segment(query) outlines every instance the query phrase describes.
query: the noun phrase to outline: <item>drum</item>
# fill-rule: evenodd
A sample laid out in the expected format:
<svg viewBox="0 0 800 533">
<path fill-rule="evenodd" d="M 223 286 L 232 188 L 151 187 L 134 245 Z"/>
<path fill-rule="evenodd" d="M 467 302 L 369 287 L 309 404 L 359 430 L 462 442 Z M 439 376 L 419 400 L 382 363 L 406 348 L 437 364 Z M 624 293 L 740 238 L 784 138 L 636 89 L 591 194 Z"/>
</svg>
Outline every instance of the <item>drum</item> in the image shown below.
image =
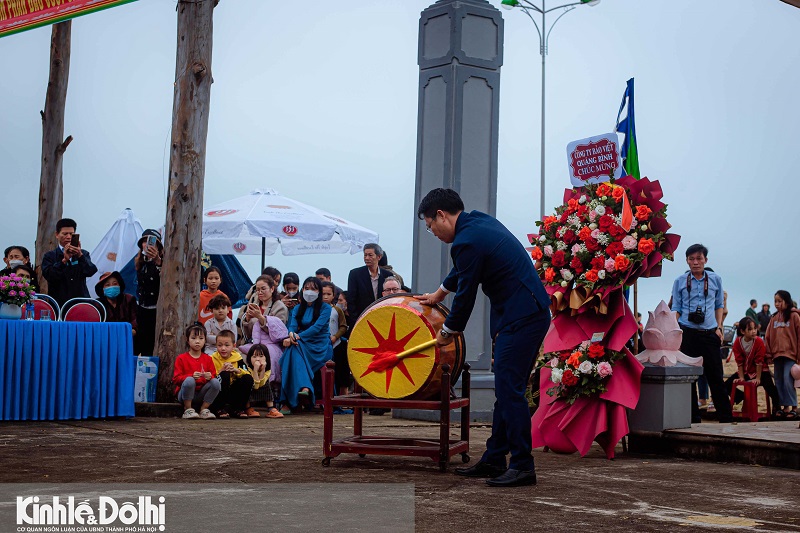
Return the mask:
<svg viewBox="0 0 800 533">
<path fill-rule="evenodd" d="M 442 365 L 449 364 L 451 371 L 451 385 L 455 385 L 463 367 L 466 352 L 463 336 L 457 335 L 449 346 L 439 347 L 435 346 L 435 340 L 449 312 L 448 308 L 440 304 L 433 306 L 424 305 L 408 294 L 386 296 L 371 304 L 362 314 L 355 325 L 348 343 L 348 361 L 355 380 L 368 393 L 378 398 L 428 400 L 440 397 Z"/>
</svg>

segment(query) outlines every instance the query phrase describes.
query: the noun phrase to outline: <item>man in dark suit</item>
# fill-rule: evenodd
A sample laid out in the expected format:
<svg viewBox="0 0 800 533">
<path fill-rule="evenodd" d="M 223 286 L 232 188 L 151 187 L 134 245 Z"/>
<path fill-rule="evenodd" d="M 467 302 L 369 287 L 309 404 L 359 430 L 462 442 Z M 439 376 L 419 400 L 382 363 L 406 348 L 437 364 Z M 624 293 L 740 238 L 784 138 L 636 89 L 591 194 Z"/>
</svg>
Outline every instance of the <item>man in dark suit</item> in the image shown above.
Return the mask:
<svg viewBox="0 0 800 533">
<path fill-rule="evenodd" d="M 463 202 L 457 193 L 450 189 L 434 189 L 423 198 L 418 209 L 418 217 L 424 220 L 428 231 L 445 243 L 452 243 L 451 256 L 454 266 L 436 292 L 416 297 L 424 303 L 432 305 L 443 300 L 449 292 L 455 293 L 450 313 L 437 336 L 437 345 L 447 345 L 453 341 L 453 336 L 464 331 L 475 303 L 479 284 L 491 301 L 490 332 L 495 342 L 494 363 L 496 401 L 494 405 L 492 433 L 486 444 L 486 451 L 476 465 L 456 469 L 457 474 L 470 477 L 488 477 L 487 484 L 494 486 L 511 486 L 532 485 L 536 483 L 532 450 L 530 414 L 524 394 L 538 351 L 550 324 L 549 298 L 536 272 L 530 257 L 520 242 L 495 218 L 477 211 L 465 212 Z M 506 468 L 506 456 L 509 452 L 512 458 Z"/>
<path fill-rule="evenodd" d="M 77 226 L 74 220 L 66 218 L 58 221 L 56 227 L 56 238 L 59 244 L 57 248 L 45 254 L 42 261 L 42 274 L 48 283 L 48 293 L 61 305 L 73 297 L 90 297 L 86 283 L 86 279 L 94 275 L 98 269 L 91 261 L 88 251 L 81 249 L 79 241 L 75 247 L 72 243 L 72 238 Z"/>
<path fill-rule="evenodd" d="M 367 243 L 363 249 L 365 266 L 353 269 L 349 272 L 346 298 L 351 330 L 357 319 L 370 304 L 382 296 L 383 288 L 383 281 L 392 274 L 388 271 L 380 268 L 378 264 L 384 252 L 379 245 L 374 243 Z"/>
</svg>

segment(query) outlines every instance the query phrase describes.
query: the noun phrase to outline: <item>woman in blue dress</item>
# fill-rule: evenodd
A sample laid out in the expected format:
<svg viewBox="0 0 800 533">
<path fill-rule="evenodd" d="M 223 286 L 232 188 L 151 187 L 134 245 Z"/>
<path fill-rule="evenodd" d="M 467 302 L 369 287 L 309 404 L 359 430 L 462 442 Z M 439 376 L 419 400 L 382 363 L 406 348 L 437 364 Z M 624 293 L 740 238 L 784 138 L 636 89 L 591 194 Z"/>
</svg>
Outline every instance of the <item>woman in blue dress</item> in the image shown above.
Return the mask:
<svg viewBox="0 0 800 533">
<path fill-rule="evenodd" d="M 289 336 L 282 342 L 285 348 L 280 360 L 282 380 L 280 400 L 284 405 L 283 414 L 287 413 L 286 405 L 294 410 L 306 398 L 313 406 L 315 402 L 313 380 L 314 374 L 328 361 L 332 359 L 332 347 L 329 336 L 329 322 L 332 309 L 330 305 L 322 301 L 320 280 L 315 277 L 309 277 L 303 282 L 301 303 L 292 309 L 288 326 Z"/>
</svg>

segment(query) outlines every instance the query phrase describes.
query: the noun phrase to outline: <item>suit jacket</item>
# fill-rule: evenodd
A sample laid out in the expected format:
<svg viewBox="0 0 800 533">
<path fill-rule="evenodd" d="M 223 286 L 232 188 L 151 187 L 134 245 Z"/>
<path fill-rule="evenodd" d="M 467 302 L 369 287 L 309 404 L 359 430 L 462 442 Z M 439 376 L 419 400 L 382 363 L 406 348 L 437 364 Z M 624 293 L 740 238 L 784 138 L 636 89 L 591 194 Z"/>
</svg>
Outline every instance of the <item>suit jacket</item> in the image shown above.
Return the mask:
<svg viewBox="0 0 800 533">
<path fill-rule="evenodd" d="M 42 274 L 48 283 L 48 294 L 56 300 L 61 307 L 69 299 L 77 297 L 90 297 L 86 283 L 86 279 L 94 275 L 99 270 L 92 262 L 88 251 L 82 249 L 82 256 L 76 260 L 74 264 L 66 264 L 62 262 L 64 255 L 61 248 L 57 248 L 44 254 L 42 264 Z"/>
<path fill-rule="evenodd" d="M 351 270 L 348 277 L 347 294 L 347 307 L 350 319 L 351 327 L 368 306 L 378 298 L 382 297 L 383 285 L 383 281 L 393 273 L 379 267 L 379 273 L 377 294 L 377 298 L 374 295 L 368 267 L 366 265 Z"/>
<path fill-rule="evenodd" d="M 451 256 L 454 266 L 443 282 L 444 289 L 455 293 L 451 311 L 445 322 L 445 326 L 452 331 L 464 331 L 475 302 L 479 284 L 491 302 L 490 329 L 492 338 L 509 324 L 549 308 L 550 300 L 536 272 L 531 258 L 519 241 L 495 218 L 478 211 L 460 213 L 456 222 L 455 237 L 451 247 Z"/>
</svg>

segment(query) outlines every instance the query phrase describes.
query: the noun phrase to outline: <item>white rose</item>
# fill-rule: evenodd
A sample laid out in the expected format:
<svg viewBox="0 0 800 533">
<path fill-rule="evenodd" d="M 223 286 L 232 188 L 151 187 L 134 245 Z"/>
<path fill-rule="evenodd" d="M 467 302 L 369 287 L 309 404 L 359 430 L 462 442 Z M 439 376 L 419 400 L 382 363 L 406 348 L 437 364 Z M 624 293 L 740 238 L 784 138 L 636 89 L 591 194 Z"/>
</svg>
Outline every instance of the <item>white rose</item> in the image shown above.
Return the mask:
<svg viewBox="0 0 800 533">
<path fill-rule="evenodd" d="M 646 231 L 648 228 L 649 227 L 645 224 L 644 224 L 640 226 L 640 228 L 642 231 Z"/>
<path fill-rule="evenodd" d="M 584 195 L 582 195 L 579 199 L 579 204 L 585 204 L 587 200 L 587 197 Z"/>
<path fill-rule="evenodd" d="M 603 196 L 602 195 L 601 200 L 605 201 L 609 198 L 607 196 Z"/>
<path fill-rule="evenodd" d="M 596 213 L 600 216 L 604 215 L 606 211 L 605 206 L 601 205 L 598 205 L 595 209 Z"/>
<path fill-rule="evenodd" d="M 599 226 L 595 223 L 591 223 L 589 226 L 590 229 L 593 230 L 597 229 L 598 227 Z"/>
<path fill-rule="evenodd" d="M 630 235 L 635 239 L 638 239 L 638 234 L 635 232 Z"/>
<path fill-rule="evenodd" d="M 593 366 L 591 362 L 589 361 L 583 361 L 578 367 L 578 371 L 583 374 L 589 374 L 593 372 Z"/>
<path fill-rule="evenodd" d="M 560 282 L 560 286 L 562 287 L 566 287 L 568 286 L 568 282 L 563 280 Z"/>
<path fill-rule="evenodd" d="M 539 242 L 545 242 L 547 239 L 548 238 L 544 235 L 541 235 L 539 238 Z"/>
<path fill-rule="evenodd" d="M 565 280 L 569 281 L 573 279 L 573 274 L 570 270 L 566 269 L 561 269 L 560 271 L 561 277 Z"/>
<path fill-rule="evenodd" d="M 553 368 L 551 372 L 550 379 L 552 382 L 556 384 L 560 383 L 563 375 L 563 369 L 557 368 Z"/>
<path fill-rule="evenodd" d="M 599 270 L 598 273 L 598 278 L 600 279 L 604 279 L 606 276 L 606 271 L 604 270 Z"/>
</svg>

